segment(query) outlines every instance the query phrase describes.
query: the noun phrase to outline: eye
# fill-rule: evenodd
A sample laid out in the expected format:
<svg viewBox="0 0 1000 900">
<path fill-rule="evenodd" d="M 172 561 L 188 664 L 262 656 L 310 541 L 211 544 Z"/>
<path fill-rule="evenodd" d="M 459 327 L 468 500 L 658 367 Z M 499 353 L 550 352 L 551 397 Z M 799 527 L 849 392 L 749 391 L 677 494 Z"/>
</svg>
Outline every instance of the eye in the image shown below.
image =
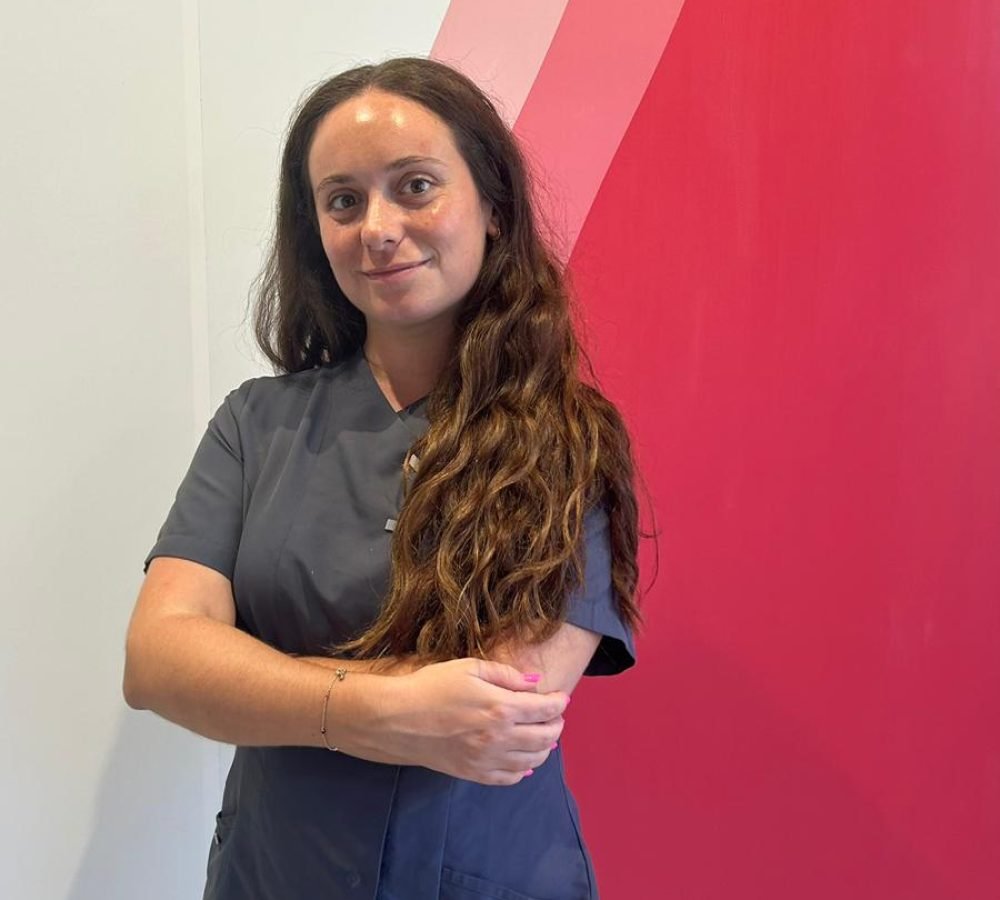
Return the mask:
<svg viewBox="0 0 1000 900">
<path fill-rule="evenodd" d="M 334 211 L 345 211 L 355 205 L 356 199 L 352 194 L 345 193 L 331 195 L 327 203 L 328 209 Z"/>
<path fill-rule="evenodd" d="M 418 195 L 426 193 L 433 185 L 430 179 L 421 176 L 417 176 L 408 180 L 405 185 L 410 188 L 409 193 Z"/>
</svg>

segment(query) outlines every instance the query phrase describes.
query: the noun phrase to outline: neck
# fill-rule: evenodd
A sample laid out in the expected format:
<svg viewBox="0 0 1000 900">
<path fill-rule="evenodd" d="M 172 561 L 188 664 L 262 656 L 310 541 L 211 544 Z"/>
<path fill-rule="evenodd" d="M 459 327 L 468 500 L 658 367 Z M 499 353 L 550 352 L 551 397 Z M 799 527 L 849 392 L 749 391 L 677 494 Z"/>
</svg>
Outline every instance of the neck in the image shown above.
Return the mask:
<svg viewBox="0 0 1000 900">
<path fill-rule="evenodd" d="M 364 354 L 383 393 L 393 408 L 399 410 L 428 395 L 436 384 L 452 350 L 454 337 L 451 331 L 432 334 L 387 334 L 369 330 L 364 346 Z"/>
</svg>

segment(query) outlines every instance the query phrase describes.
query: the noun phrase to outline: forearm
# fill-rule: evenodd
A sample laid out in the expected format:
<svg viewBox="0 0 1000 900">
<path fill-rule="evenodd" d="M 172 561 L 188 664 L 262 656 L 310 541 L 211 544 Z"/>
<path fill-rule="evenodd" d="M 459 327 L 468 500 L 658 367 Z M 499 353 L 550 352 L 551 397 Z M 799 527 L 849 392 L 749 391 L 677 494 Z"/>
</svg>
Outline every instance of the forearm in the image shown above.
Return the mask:
<svg viewBox="0 0 1000 900">
<path fill-rule="evenodd" d="M 562 729 L 565 694 L 536 694 L 537 679 L 497 663 L 466 659 L 421 666 L 411 656 L 378 662 L 290 656 L 236 628 L 236 609 L 229 580 L 216 570 L 182 558 L 164 557 L 152 560 L 129 625 L 123 686 L 126 702 L 134 708 L 148 709 L 199 734 L 224 742 L 248 746 L 332 746 L 349 755 L 380 763 L 423 766 L 451 775 L 493 785 L 517 783 L 528 769 L 543 763 Z M 335 668 L 349 669 L 350 675 L 339 680 Z M 320 733 L 326 707 L 327 741 Z"/>
<path fill-rule="evenodd" d="M 324 746 L 320 731 L 325 697 L 333 679 L 329 668 L 286 655 L 232 626 L 207 617 L 178 615 L 161 619 L 155 628 L 129 635 L 126 669 L 126 700 L 135 708 L 146 708 L 201 735 L 226 743 L 253 746 Z M 394 679 L 368 673 L 343 661 L 330 663 L 352 669 L 351 677 L 332 684 L 327 713 L 328 742 L 350 753 L 383 762 L 397 761 L 378 752 L 370 735 L 376 728 Z"/>
<path fill-rule="evenodd" d="M 517 784 L 528 770 L 543 764 L 562 729 L 566 695 L 557 693 L 541 695 L 534 692 L 534 679 L 497 663 L 466 659 L 425 666 L 410 675 L 394 677 L 353 671 L 341 681 L 326 667 L 285 655 L 217 618 L 192 615 L 159 616 L 154 627 L 130 629 L 125 682 L 126 699 L 132 707 L 150 709 L 170 720 L 213 739 L 248 746 L 324 746 L 320 727 L 328 691 L 327 742 L 345 753 L 378 763 L 424 766 L 457 777 L 494 785 Z"/>
<path fill-rule="evenodd" d="M 409 674 L 421 668 L 423 664 L 418 662 L 416 656 L 393 657 L 376 660 L 354 659 L 320 656 L 293 656 L 295 659 L 331 670 L 342 668 L 349 672 L 356 673 L 392 676 L 396 676 Z"/>
<path fill-rule="evenodd" d="M 600 641 L 600 635 L 565 622 L 554 635 L 543 643 L 531 644 L 519 641 L 507 641 L 494 648 L 490 658 L 514 667 L 523 672 L 537 672 L 540 676 L 538 687 L 539 692 L 560 691 L 571 694 L 580 680 Z"/>
</svg>

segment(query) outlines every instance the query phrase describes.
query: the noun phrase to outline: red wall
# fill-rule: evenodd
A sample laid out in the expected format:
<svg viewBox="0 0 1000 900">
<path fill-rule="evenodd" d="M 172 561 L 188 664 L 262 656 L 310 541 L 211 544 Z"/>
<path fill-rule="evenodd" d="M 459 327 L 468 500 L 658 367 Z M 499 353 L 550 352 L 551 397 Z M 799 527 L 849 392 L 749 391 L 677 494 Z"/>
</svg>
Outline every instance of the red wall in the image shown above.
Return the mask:
<svg viewBox="0 0 1000 900">
<path fill-rule="evenodd" d="M 571 260 L 605 387 L 629 416 L 660 526 L 660 576 L 648 598 L 639 667 L 618 679 L 587 682 L 574 702 L 564 746 L 606 900 L 806 900 L 996 900 L 1000 895 L 1000 2 L 992 0 L 688 0 L 584 224 Z"/>
</svg>

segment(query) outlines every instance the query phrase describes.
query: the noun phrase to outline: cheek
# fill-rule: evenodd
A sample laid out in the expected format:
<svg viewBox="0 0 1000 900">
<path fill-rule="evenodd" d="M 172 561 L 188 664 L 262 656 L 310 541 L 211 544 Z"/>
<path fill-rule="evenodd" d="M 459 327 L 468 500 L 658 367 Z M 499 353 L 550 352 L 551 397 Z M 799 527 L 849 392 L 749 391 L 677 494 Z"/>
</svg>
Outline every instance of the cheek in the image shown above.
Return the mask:
<svg viewBox="0 0 1000 900">
<path fill-rule="evenodd" d="M 321 230 L 320 237 L 325 254 L 331 266 L 336 269 L 341 269 L 345 268 L 350 259 L 352 243 L 346 234 L 338 229 L 326 228 Z"/>
<path fill-rule="evenodd" d="M 483 251 L 485 239 L 485 224 L 480 222 L 480 212 L 478 208 L 469 208 L 463 205 L 440 201 L 420 211 L 419 216 L 413 220 L 414 227 L 420 231 L 428 239 L 436 243 L 439 250 L 458 255 L 448 260 L 450 266 L 461 266 L 475 263 L 475 255 Z"/>
<path fill-rule="evenodd" d="M 456 215 L 453 205 L 444 200 L 440 200 L 414 212 L 410 220 L 412 228 L 427 237 L 443 240 L 449 240 L 456 232 L 460 216 Z"/>
</svg>

